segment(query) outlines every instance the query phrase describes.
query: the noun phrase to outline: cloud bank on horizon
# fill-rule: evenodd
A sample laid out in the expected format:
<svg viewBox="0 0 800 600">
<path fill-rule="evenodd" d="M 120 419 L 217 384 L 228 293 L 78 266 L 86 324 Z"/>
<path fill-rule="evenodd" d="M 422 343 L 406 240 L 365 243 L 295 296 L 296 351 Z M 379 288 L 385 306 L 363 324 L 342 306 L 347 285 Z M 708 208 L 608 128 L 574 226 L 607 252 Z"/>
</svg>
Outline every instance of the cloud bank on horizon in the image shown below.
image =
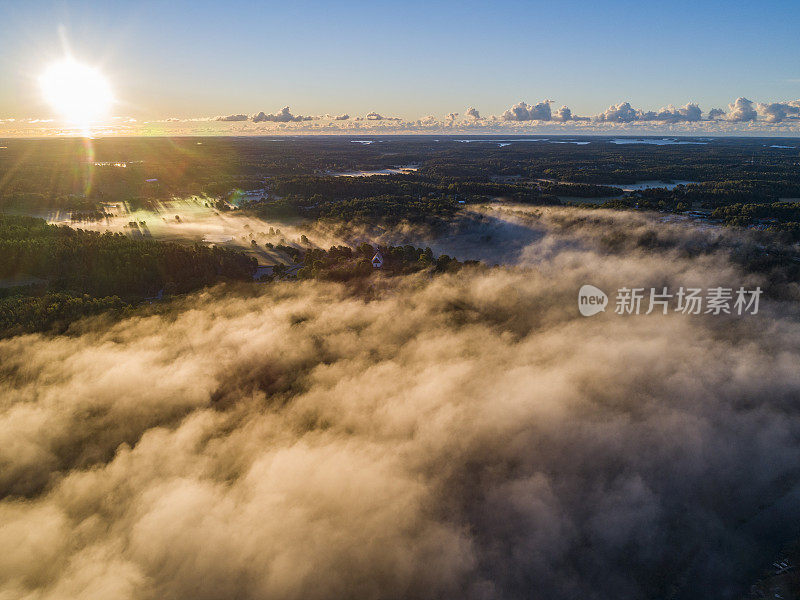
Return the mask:
<svg viewBox="0 0 800 600">
<path fill-rule="evenodd" d="M 592 116 L 576 116 L 566 104 L 555 111 L 550 108 L 554 101 L 547 99 L 531 105 L 522 100 L 497 116 L 482 117 L 479 110 L 469 106 L 462 115 L 453 111 L 441 120 L 431 115 L 414 121 L 405 121 L 399 117 L 389 117 L 373 111 L 362 117 L 356 117 L 355 121 L 392 121 L 407 124 L 452 124 L 456 122 L 469 122 L 512 123 L 516 122 L 541 123 L 551 122 L 562 123 L 572 122 L 624 124 L 638 122 L 647 122 L 668 124 L 719 121 L 731 123 L 741 123 L 761 121 L 769 124 L 800 123 L 800 99 L 786 102 L 757 103 L 740 96 L 725 109 L 712 108 L 705 115 L 698 103 L 690 102 L 682 107 L 669 105 L 656 111 L 647 111 L 635 108 L 627 100 L 611 106 L 604 111 Z M 350 115 L 332 116 L 328 114 L 317 116 L 302 116 L 292 114 L 288 105 L 275 114 L 266 114 L 262 111 L 249 117 L 244 114 L 236 114 L 217 116 L 212 119 L 219 122 L 253 121 L 253 123 L 268 122 L 284 123 L 312 121 L 350 120 Z"/>
<path fill-rule="evenodd" d="M 139 122 L 134 118 L 116 117 L 105 133 L 142 134 L 176 133 L 199 134 L 262 134 L 266 132 L 307 133 L 362 133 L 372 131 L 385 134 L 414 133 L 524 133 L 528 132 L 593 134 L 598 133 L 675 133 L 688 135 L 709 133 L 724 134 L 800 134 L 800 100 L 773 102 L 758 102 L 739 96 L 725 108 L 713 107 L 706 111 L 693 101 L 679 107 L 670 104 L 657 110 L 646 110 L 634 107 L 629 101 L 619 102 L 594 115 L 577 115 L 566 105 L 553 109 L 554 100 L 547 99 L 531 104 L 521 100 L 498 115 L 485 116 L 474 106 L 439 117 L 430 114 L 412 121 L 373 110 L 362 115 L 341 114 L 301 115 L 293 113 L 288 105 L 275 112 L 240 113 L 194 118 L 173 117 Z M 0 135 L 21 136 L 36 134 L 55 135 L 69 131 L 57 126 L 53 120 L 0 118 Z"/>
</svg>

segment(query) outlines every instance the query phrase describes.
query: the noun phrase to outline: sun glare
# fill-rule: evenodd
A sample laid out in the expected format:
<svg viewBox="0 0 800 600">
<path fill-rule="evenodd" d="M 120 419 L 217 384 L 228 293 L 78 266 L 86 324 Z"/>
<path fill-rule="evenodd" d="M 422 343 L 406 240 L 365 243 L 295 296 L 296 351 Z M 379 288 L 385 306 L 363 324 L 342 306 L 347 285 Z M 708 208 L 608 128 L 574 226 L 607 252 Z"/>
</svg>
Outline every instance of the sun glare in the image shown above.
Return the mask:
<svg viewBox="0 0 800 600">
<path fill-rule="evenodd" d="M 91 123 L 108 116 L 113 100 L 111 89 L 107 80 L 99 70 L 71 59 L 66 58 L 49 66 L 40 77 L 39 81 L 44 98 L 58 114 L 71 123 L 85 127 Z"/>
</svg>

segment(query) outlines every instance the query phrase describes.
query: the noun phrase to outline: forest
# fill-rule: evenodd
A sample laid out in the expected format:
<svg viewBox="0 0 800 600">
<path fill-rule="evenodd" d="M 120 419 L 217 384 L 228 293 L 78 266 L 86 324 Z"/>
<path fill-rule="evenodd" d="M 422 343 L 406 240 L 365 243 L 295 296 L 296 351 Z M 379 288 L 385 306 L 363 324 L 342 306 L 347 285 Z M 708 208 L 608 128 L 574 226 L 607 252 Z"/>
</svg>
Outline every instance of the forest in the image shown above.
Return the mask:
<svg viewBox="0 0 800 600">
<path fill-rule="evenodd" d="M 529 140 L 505 136 L 502 142 L 490 136 L 468 139 L 451 136 L 402 136 L 353 140 L 343 136 L 322 137 L 246 138 L 157 138 L 6 140 L 0 156 L 0 211 L 47 215 L 53 211 L 69 211 L 80 220 L 102 220 L 107 202 L 125 202 L 130 208 L 146 208 L 169 198 L 196 195 L 208 197 L 222 211 L 234 205 L 262 217 L 398 223 L 402 221 L 436 223 L 447 221 L 464 205 L 496 200 L 541 205 L 560 205 L 567 198 L 599 199 L 608 208 L 659 210 L 673 212 L 714 209 L 739 204 L 773 204 L 800 198 L 800 152 L 791 139 L 755 138 L 678 139 L 665 143 L 615 143 L 615 138 L 578 137 Z M 412 165 L 414 169 L 403 174 L 343 178 L 340 173 L 397 168 Z M 625 192 L 620 187 L 643 181 L 664 182 L 663 188 Z M 786 212 L 777 208 L 770 213 L 779 229 Z M 741 218 L 724 220 L 729 225 L 749 223 Z M 670 190 L 666 187 L 673 182 L 689 182 Z M 793 232 L 794 224 L 782 228 Z"/>
<path fill-rule="evenodd" d="M 398 246 L 373 246 L 367 243 L 363 243 L 355 248 L 341 245 L 332 247 L 328 250 L 320 249 L 310 249 L 303 256 L 303 267 L 296 273 L 299 279 L 319 279 L 333 281 L 350 281 L 367 277 L 375 273 L 388 276 L 409 274 L 427 270 L 433 274 L 457 271 L 466 265 L 477 266 L 482 264 L 478 261 L 460 261 L 445 254 L 436 257 L 430 248 L 421 249 L 412 245 Z M 370 261 L 378 251 L 383 259 L 380 271 L 376 271 Z"/>
<path fill-rule="evenodd" d="M 0 300 L 0 333 L 49 329 L 60 323 L 68 323 L 82 316 L 127 308 L 145 299 L 190 292 L 221 281 L 247 281 L 252 279 L 256 269 L 255 259 L 235 250 L 215 246 L 182 244 L 132 237 L 119 233 L 101 233 L 48 224 L 41 218 L 0 214 Z"/>
<path fill-rule="evenodd" d="M 256 259 L 236 250 L 213 245 L 188 245 L 127 236 L 121 233 L 104 233 L 48 224 L 41 218 L 0 214 L 0 337 L 35 331 L 65 331 L 72 322 L 84 317 L 107 313 L 117 317 L 129 313 L 146 301 L 157 301 L 223 282 L 251 282 L 256 272 Z M 284 264 L 275 264 L 271 275 L 261 278 L 261 282 L 289 279 L 311 279 L 352 282 L 377 275 L 388 276 L 407 274 L 428 270 L 433 274 L 456 271 L 466 264 L 477 265 L 476 261 L 461 262 L 446 255 L 435 256 L 431 250 L 410 246 L 373 246 L 364 242 L 357 247 L 335 246 L 329 249 L 311 248 L 302 251 L 294 246 L 274 246 L 303 265 L 291 275 Z M 381 252 L 384 264 L 378 272 L 370 261 L 377 251 Z"/>
<path fill-rule="evenodd" d="M 585 201 L 588 207 L 690 214 L 720 225 L 774 231 L 786 243 L 800 240 L 800 152 L 790 140 L 726 138 L 617 145 L 611 138 L 514 139 L 403 136 L 362 140 L 358 144 L 348 137 L 280 138 L 172 138 L 4 140 L 0 161 L 0 332 L 60 329 L 82 315 L 129 310 L 149 298 L 183 294 L 224 281 L 252 281 L 257 261 L 239 250 L 211 244 L 174 242 L 117 233 L 82 230 L 81 223 L 103 223 L 120 204 L 129 210 L 152 209 L 172 198 L 199 195 L 211 211 L 234 211 L 259 218 L 391 226 L 407 223 L 446 228 L 466 207 L 495 201 L 551 207 Z M 372 246 L 299 249 L 291 245 L 272 246 L 302 265 L 291 277 L 355 282 L 371 273 Z M 462 267 L 462 262 L 412 246 L 382 247 L 387 275 L 424 271 L 441 272 Z M 794 255 L 775 253 L 741 258 L 750 270 L 797 271 Z M 72 227 L 49 225 L 45 218 L 67 214 Z M 341 176 L 402 167 L 406 171 L 370 176 Z M 621 189 L 641 181 L 656 182 L 652 189 Z M 287 266 L 276 265 L 273 278 L 281 279 Z"/>
<path fill-rule="evenodd" d="M 255 259 L 236 251 L 220 247 L 196 244 L 192 246 L 141 238 L 135 238 L 119 233 L 87 231 L 64 226 L 49 225 L 41 218 L 0 215 L 0 279 L 25 275 L 46 280 L 48 289 L 59 291 L 78 291 L 96 296 L 116 295 L 127 298 L 155 296 L 162 288 L 182 294 L 208 285 L 220 279 L 246 280 L 253 277 L 256 265 Z"/>
</svg>

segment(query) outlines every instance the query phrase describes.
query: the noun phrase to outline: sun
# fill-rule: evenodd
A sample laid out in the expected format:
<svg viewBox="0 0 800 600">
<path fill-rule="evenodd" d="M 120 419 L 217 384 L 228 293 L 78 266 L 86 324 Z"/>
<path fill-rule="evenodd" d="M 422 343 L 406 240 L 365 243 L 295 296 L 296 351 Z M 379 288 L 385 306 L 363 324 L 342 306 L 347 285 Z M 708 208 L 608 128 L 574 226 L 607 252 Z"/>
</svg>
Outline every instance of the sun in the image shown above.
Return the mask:
<svg viewBox="0 0 800 600">
<path fill-rule="evenodd" d="M 109 82 L 98 69 L 78 62 L 71 58 L 66 58 L 49 66 L 38 79 L 44 98 L 60 116 L 69 122 L 84 127 L 107 116 L 114 100 Z"/>
</svg>

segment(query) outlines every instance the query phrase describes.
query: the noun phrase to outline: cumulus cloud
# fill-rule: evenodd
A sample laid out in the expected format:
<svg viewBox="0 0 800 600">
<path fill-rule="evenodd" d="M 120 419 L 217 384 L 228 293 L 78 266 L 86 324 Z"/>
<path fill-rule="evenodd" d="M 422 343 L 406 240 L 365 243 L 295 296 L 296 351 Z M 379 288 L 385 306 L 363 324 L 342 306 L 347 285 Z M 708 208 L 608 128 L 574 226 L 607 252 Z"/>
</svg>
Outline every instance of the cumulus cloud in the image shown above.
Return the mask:
<svg viewBox="0 0 800 600">
<path fill-rule="evenodd" d="M 589 117 L 578 116 L 573 114 L 570 108 L 566 106 L 561 106 L 558 110 L 554 112 L 552 116 L 552 120 L 557 122 L 582 121 L 590 121 Z"/>
<path fill-rule="evenodd" d="M 753 106 L 753 102 L 743 97 L 739 97 L 731 104 L 729 104 L 727 113 L 725 116 L 725 120 L 733 122 L 746 122 L 755 121 L 757 117 L 757 113 Z"/>
<path fill-rule="evenodd" d="M 572 113 L 571 109 L 566 106 L 562 106 L 553 114 L 552 119 L 555 121 L 559 121 L 563 122 L 572 120 Z"/>
<path fill-rule="evenodd" d="M 297 116 L 292 114 L 289 107 L 287 105 L 279 112 L 275 114 L 267 114 L 262 111 L 252 116 L 251 120 L 255 123 L 264 122 L 274 122 L 281 123 L 296 122 L 309 121 L 314 119 L 314 117 L 308 116 Z"/>
<path fill-rule="evenodd" d="M 464 114 L 474 120 L 480 120 L 481 118 L 479 111 L 476 108 L 472 107 L 468 107 Z"/>
<path fill-rule="evenodd" d="M 725 121 L 733 123 L 741 123 L 756 122 L 758 113 L 753 102 L 743 97 L 739 97 L 732 103 L 728 105 L 727 111 L 716 107 L 708 112 L 708 120 L 715 121 Z M 780 106 L 772 105 L 759 105 L 759 107 L 763 106 L 763 112 L 769 122 L 779 122 L 788 115 L 792 112 L 782 112 Z"/>
<path fill-rule="evenodd" d="M 402 119 L 395 117 L 387 117 L 373 111 L 366 114 L 364 118 L 368 121 L 382 121 L 386 120 L 393 121 L 399 121 Z"/>
<path fill-rule="evenodd" d="M 689 103 L 682 107 L 677 108 L 671 105 L 663 108 L 658 111 L 644 111 L 633 108 L 628 101 L 611 106 L 604 112 L 596 116 L 596 121 L 615 123 L 629 123 L 637 121 L 652 121 L 668 123 L 689 122 L 696 122 L 702 119 L 702 111 L 696 103 Z"/>
<path fill-rule="evenodd" d="M 728 111 L 715 107 L 706 114 L 707 121 L 725 121 L 733 123 L 744 123 L 756 120 L 759 114 L 766 123 L 778 124 L 787 121 L 800 121 L 800 100 L 787 102 L 755 103 L 741 96 L 728 106 Z M 690 102 L 681 107 L 669 105 L 656 111 L 647 111 L 635 108 L 628 101 L 610 106 L 606 111 L 595 116 L 594 120 L 598 122 L 626 124 L 636 122 L 649 122 L 671 124 L 703 122 L 703 112 L 698 104 Z M 546 100 L 533 105 L 521 102 L 508 109 L 499 117 L 491 117 L 507 123 L 535 121 L 560 123 L 590 121 L 590 117 L 575 116 L 569 107 L 561 106 L 557 111 L 551 108 L 552 100 Z M 254 122 L 267 122 L 284 123 L 309 121 L 321 118 L 333 121 L 347 121 L 351 119 L 350 114 L 330 115 L 319 117 L 293 115 L 288 106 L 275 114 L 259 113 L 248 118 Z M 375 122 L 386 121 L 402 122 L 399 117 L 388 117 L 374 111 L 354 120 Z M 232 114 L 211 119 L 222 122 L 248 121 L 247 114 Z M 476 122 L 482 120 L 479 111 L 473 107 L 468 107 L 464 113 L 467 122 Z M 458 120 L 459 112 L 447 114 L 442 124 L 450 125 Z M 429 116 L 416 122 L 424 121 L 429 125 Z"/>
<path fill-rule="evenodd" d="M 244 114 L 232 114 L 234 115 L 219 116 L 215 118 L 216 121 L 227 122 L 248 121 L 248 116 Z"/>
<path fill-rule="evenodd" d="M 210 290 L 114 324 L 89 320 L 61 338 L 33 335 L 0 341 L 0 543 L 0 597 L 75 598 L 447 598 L 542 598 L 687 598 L 731 596 L 745 588 L 754 565 L 769 559 L 795 519 L 800 430 L 795 399 L 800 391 L 800 324 L 787 316 L 788 303 L 767 303 L 751 320 L 704 316 L 580 317 L 575 304 L 578 287 L 589 282 L 609 292 L 623 285 L 678 287 L 766 283 L 740 272 L 724 250 L 726 233 L 694 230 L 641 215 L 532 209 L 481 213 L 452 235 L 465 243 L 493 231 L 497 247 L 525 236 L 514 267 L 375 282 L 368 302 L 340 284 L 313 282 Z"/>
<path fill-rule="evenodd" d="M 764 117 L 764 120 L 769 123 L 780 123 L 786 120 L 795 120 L 800 119 L 800 100 L 795 101 L 772 103 L 757 103 L 757 112 Z"/>
<path fill-rule="evenodd" d="M 422 117 L 415 122 L 415 125 L 419 127 L 436 127 L 441 125 L 441 122 L 433 115 L 427 115 Z"/>
<path fill-rule="evenodd" d="M 629 102 L 623 102 L 616 105 L 612 105 L 605 111 L 596 116 L 596 120 L 603 122 L 622 123 L 627 123 L 636 120 L 641 111 L 634 110 Z"/>
<path fill-rule="evenodd" d="M 677 108 L 670 105 L 658 111 L 653 118 L 653 120 L 671 123 L 684 122 L 699 122 L 702 118 L 702 111 L 698 104 L 689 102 L 685 106 Z"/>
<path fill-rule="evenodd" d="M 551 100 L 546 100 L 533 105 L 529 105 L 523 101 L 520 102 L 504 112 L 500 118 L 505 121 L 551 121 L 551 107 L 550 109 Z"/>
</svg>

